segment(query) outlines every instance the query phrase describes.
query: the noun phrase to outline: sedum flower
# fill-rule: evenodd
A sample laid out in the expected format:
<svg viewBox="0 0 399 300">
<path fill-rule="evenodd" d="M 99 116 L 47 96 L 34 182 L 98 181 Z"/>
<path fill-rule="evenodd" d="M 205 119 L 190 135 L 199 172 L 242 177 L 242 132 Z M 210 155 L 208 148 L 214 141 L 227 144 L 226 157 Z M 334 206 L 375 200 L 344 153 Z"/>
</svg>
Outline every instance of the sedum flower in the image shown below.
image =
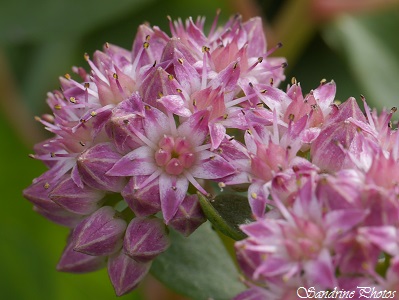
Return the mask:
<svg viewBox="0 0 399 300">
<path fill-rule="evenodd" d="M 206 190 L 199 184 L 197 179 L 220 179 L 234 173 L 235 169 L 224 159 L 216 153 L 209 151 L 211 145 L 206 143 L 208 112 L 199 112 L 191 116 L 177 127 L 173 119 L 155 108 L 147 106 L 142 122 L 143 134 L 134 128 L 131 128 L 144 145 L 135 149 L 116 162 L 106 175 L 115 176 L 145 176 L 139 184 L 133 187 L 133 193 L 138 190 L 146 189 L 147 185 L 156 180 L 159 187 L 159 201 L 164 218 L 167 224 L 173 218 L 186 195 L 190 183 L 203 194 L 207 194 Z"/>
</svg>

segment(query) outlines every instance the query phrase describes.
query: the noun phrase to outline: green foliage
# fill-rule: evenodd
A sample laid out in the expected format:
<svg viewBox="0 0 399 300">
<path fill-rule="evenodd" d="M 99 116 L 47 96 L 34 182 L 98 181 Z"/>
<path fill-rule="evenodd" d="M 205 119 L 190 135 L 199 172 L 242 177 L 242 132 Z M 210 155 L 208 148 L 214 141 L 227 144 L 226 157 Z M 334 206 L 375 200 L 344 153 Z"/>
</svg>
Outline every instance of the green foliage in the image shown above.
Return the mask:
<svg viewBox="0 0 399 300">
<path fill-rule="evenodd" d="M 186 238 L 180 234 L 174 231 L 171 232 L 171 247 L 154 261 L 151 272 L 155 277 L 177 292 L 196 300 L 212 299 L 217 300 L 228 300 L 246 288 L 239 280 L 239 274 L 226 250 L 217 235 L 211 228 L 209 224 L 205 223 L 190 236 Z"/>
</svg>

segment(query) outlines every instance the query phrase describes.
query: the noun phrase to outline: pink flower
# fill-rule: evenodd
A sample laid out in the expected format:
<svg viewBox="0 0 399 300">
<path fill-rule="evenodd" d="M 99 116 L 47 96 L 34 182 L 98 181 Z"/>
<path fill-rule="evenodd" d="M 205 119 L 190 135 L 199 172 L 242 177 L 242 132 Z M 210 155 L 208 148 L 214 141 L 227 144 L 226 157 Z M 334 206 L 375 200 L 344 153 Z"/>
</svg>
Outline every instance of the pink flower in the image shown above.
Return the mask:
<svg viewBox="0 0 399 300">
<path fill-rule="evenodd" d="M 107 175 L 116 176 L 145 176 L 139 184 L 133 188 L 133 193 L 144 189 L 156 179 L 158 183 L 160 202 L 164 220 L 168 223 L 174 216 L 185 197 L 190 183 L 203 194 L 207 194 L 206 190 L 198 183 L 197 179 L 221 179 L 235 172 L 233 167 L 217 153 L 209 151 L 211 145 L 206 143 L 207 123 L 209 116 L 208 112 L 199 112 L 194 114 L 177 127 L 171 114 L 167 115 L 155 108 L 147 106 L 144 117 L 142 118 L 144 133 L 132 128 L 136 136 L 142 141 L 143 145 L 135 149 L 116 162 Z"/>
</svg>

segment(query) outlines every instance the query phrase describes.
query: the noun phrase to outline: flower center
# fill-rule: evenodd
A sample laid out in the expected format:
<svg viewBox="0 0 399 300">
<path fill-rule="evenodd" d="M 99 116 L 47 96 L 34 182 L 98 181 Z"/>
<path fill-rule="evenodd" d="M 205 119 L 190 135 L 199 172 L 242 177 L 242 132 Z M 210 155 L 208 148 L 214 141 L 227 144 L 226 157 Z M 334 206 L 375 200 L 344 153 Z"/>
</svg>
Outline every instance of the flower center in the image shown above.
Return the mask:
<svg viewBox="0 0 399 300">
<path fill-rule="evenodd" d="M 163 167 L 166 172 L 171 175 L 180 175 L 185 169 L 189 168 L 194 164 L 195 160 L 195 156 L 191 146 L 189 142 L 183 137 L 173 137 L 165 135 L 158 143 L 159 149 L 155 154 L 155 160 L 158 166 Z"/>
</svg>

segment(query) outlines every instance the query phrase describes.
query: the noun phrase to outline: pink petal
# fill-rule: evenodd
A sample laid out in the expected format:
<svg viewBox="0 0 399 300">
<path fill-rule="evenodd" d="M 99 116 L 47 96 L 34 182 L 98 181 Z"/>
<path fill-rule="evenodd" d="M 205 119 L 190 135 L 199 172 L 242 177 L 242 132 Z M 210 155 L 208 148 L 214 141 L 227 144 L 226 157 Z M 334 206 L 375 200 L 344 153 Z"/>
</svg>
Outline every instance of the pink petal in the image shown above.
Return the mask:
<svg viewBox="0 0 399 300">
<path fill-rule="evenodd" d="M 210 134 L 212 147 L 211 150 L 218 148 L 220 144 L 224 138 L 226 134 L 226 128 L 220 123 L 211 123 L 207 126 L 209 126 L 209 130 Z"/>
<path fill-rule="evenodd" d="M 143 120 L 143 129 L 144 127 L 146 137 L 151 141 L 154 142 L 158 141 L 161 136 L 166 132 L 169 132 L 171 125 L 167 115 L 158 109 L 153 107 L 146 106 L 145 114 L 145 118 Z"/>
<path fill-rule="evenodd" d="M 336 89 L 336 85 L 334 81 L 333 81 L 326 83 L 322 84 L 317 88 L 313 91 L 314 98 L 315 98 L 318 104 L 324 113 L 327 110 L 334 100 L 335 99 Z"/>
<path fill-rule="evenodd" d="M 163 216 L 167 224 L 173 217 L 177 211 L 179 206 L 185 198 L 187 192 L 189 181 L 184 177 L 180 177 L 172 176 L 164 173 L 160 175 L 159 182 L 161 204 Z"/>
<path fill-rule="evenodd" d="M 327 249 L 323 249 L 316 260 L 312 260 L 305 263 L 304 267 L 306 275 L 309 279 L 311 283 L 324 288 L 334 288 L 337 284 L 335 276 L 335 272 L 330 254 Z"/>
<path fill-rule="evenodd" d="M 229 163 L 219 155 L 207 150 L 199 152 L 198 157 L 199 155 L 198 163 L 188 171 L 196 178 L 207 179 L 216 179 L 225 177 L 234 173 L 236 169 Z"/>
<path fill-rule="evenodd" d="M 70 177 L 66 177 L 54 188 L 49 195 L 50 199 L 65 209 L 73 213 L 83 215 L 87 215 L 92 213 L 97 210 L 100 206 L 100 202 L 104 196 L 105 192 L 95 189 L 89 187 L 85 185 L 81 188 L 76 185 Z"/>
<path fill-rule="evenodd" d="M 384 251 L 393 256 L 397 256 L 399 253 L 399 244 L 398 233 L 396 227 L 392 226 L 370 226 L 368 227 L 363 227 L 359 229 L 359 233 L 361 233 L 365 238 L 379 247 Z"/>
<path fill-rule="evenodd" d="M 126 176 L 145 175 L 149 175 L 155 172 L 158 168 L 154 160 L 153 150 L 147 146 L 141 146 L 126 155 L 119 160 L 114 165 L 107 173 L 107 175 L 112 176 Z"/>
<path fill-rule="evenodd" d="M 267 185 L 263 182 L 254 182 L 256 183 L 252 183 L 248 189 L 248 200 L 253 214 L 257 217 L 261 218 L 265 215 L 266 211 L 266 207 L 267 201 L 269 194 L 267 187 Z"/>
<path fill-rule="evenodd" d="M 159 99 L 158 101 L 164 105 L 167 110 L 177 115 L 184 117 L 188 117 L 191 115 L 191 111 L 187 108 L 186 109 L 186 104 L 183 98 L 179 95 L 168 95 Z"/>
<path fill-rule="evenodd" d="M 265 52 L 266 52 L 266 40 L 263 28 L 262 19 L 259 17 L 255 17 L 250 19 L 243 24 L 243 28 L 244 28 L 247 34 L 248 44 L 247 50 L 248 56 L 255 57 L 259 56 Z"/>
<path fill-rule="evenodd" d="M 192 115 L 178 127 L 178 135 L 184 137 L 188 138 L 193 146 L 198 146 L 202 144 L 205 139 L 208 132 L 208 128 L 209 112 L 207 111 L 199 111 Z"/>
</svg>

